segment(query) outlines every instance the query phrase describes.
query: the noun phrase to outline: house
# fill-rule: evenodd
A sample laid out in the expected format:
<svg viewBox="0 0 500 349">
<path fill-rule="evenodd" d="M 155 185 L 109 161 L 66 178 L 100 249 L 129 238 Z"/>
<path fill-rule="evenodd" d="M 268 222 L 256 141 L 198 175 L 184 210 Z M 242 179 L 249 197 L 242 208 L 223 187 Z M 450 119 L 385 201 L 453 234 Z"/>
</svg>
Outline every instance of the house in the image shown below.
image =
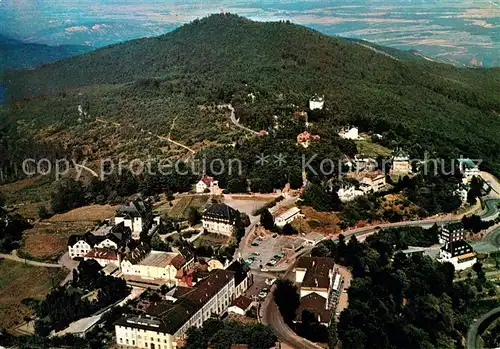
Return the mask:
<svg viewBox="0 0 500 349">
<path fill-rule="evenodd" d="M 275 218 L 275 223 L 278 227 L 282 227 L 296 219 L 300 217 L 301 216 L 299 207 L 292 207 Z"/>
<path fill-rule="evenodd" d="M 438 236 L 440 244 L 444 244 L 460 240 L 465 240 L 467 237 L 467 232 L 461 222 L 457 222 L 455 223 L 451 223 L 446 225 L 441 228 Z"/>
<path fill-rule="evenodd" d="M 391 168 L 390 172 L 393 174 L 406 175 L 410 173 L 411 171 L 409 156 L 406 152 L 398 151 L 395 156 L 393 156 Z"/>
<path fill-rule="evenodd" d="M 296 136 L 298 137 L 295 138 L 297 139 L 297 143 L 301 145 L 305 148 L 307 148 L 311 142 L 320 140 L 320 136 L 318 135 L 311 135 L 309 132 L 305 131 Z"/>
<path fill-rule="evenodd" d="M 156 280 L 169 285 L 177 285 L 179 282 L 178 273 L 191 264 L 194 260 L 187 260 L 182 254 L 175 252 L 152 251 L 145 253 L 139 250 L 136 254 L 126 255 L 120 264 L 122 272 L 124 276 L 130 276 L 139 278 L 143 280 Z"/>
<path fill-rule="evenodd" d="M 239 296 L 232 302 L 230 307 L 228 308 L 228 312 L 231 313 L 244 316 L 249 309 L 253 306 L 253 300 L 245 296 Z"/>
<path fill-rule="evenodd" d="M 338 134 L 341 138 L 345 139 L 354 140 L 358 140 L 359 138 L 359 132 L 357 127 L 347 127 L 341 129 Z"/>
<path fill-rule="evenodd" d="M 115 323 L 116 340 L 118 345 L 129 347 L 164 349 L 172 349 L 177 348 L 177 341 L 185 338 L 187 330 L 192 327 L 201 327 L 205 321 L 213 316 L 219 316 L 226 312 L 228 308 L 235 298 L 235 285 L 234 272 L 219 269 L 211 272 L 209 276 L 200 282 L 188 292 L 184 292 L 174 301 L 165 300 L 153 304 L 145 310 L 144 315 L 131 315 L 123 317 Z"/>
<path fill-rule="evenodd" d="M 68 240 L 68 250 L 70 258 L 74 259 L 75 258 L 82 258 L 86 255 L 93 249 L 95 245 L 104 240 L 104 236 L 96 236 L 89 232 L 82 235 L 71 235 Z"/>
<path fill-rule="evenodd" d="M 302 322 L 302 317 L 304 312 L 308 312 L 312 314 L 321 325 L 328 326 L 330 319 L 330 310 L 327 305 L 327 299 L 321 296 L 316 293 L 312 293 L 300 299 L 300 304 L 296 311 L 296 317 L 295 322 Z"/>
<path fill-rule="evenodd" d="M 200 179 L 196 185 L 196 193 L 205 193 L 206 191 L 212 193 L 219 188 L 218 185 L 218 181 L 217 181 L 212 177 L 204 175 L 201 179 Z"/>
<path fill-rule="evenodd" d="M 316 94 L 309 100 L 309 109 L 312 110 L 318 110 L 316 109 L 322 110 L 324 106 L 325 100 L 324 101 L 324 96 L 320 96 Z"/>
<path fill-rule="evenodd" d="M 336 304 L 341 289 L 342 279 L 340 275 L 334 268 L 335 264 L 333 258 L 321 257 L 300 257 L 293 270 L 295 273 L 295 281 L 299 289 L 300 299 L 300 305 L 296 312 L 298 322 L 302 321 L 302 315 L 306 311 L 316 317 L 319 322 L 326 325 L 329 323 L 330 313 Z"/>
<path fill-rule="evenodd" d="M 380 171 L 372 171 L 364 174 L 364 175 L 360 182 L 360 189 L 365 193 L 373 193 L 378 192 L 385 189 L 386 185 L 386 178 L 384 174 Z"/>
<path fill-rule="evenodd" d="M 102 230 L 106 235 L 95 235 L 90 232 L 88 232 L 82 235 L 71 235 L 68 240 L 68 250 L 70 258 L 84 258 L 85 260 L 92 259 L 99 254 L 97 252 L 93 253 L 91 252 L 95 249 L 99 250 L 101 256 L 103 256 L 104 250 L 109 251 L 117 251 L 120 247 L 124 247 L 130 242 L 131 236 L 131 230 L 122 223 L 114 226 L 106 227 Z M 112 254 L 108 253 L 110 257 L 109 261 L 117 261 Z M 107 258 L 101 258 L 103 264 Z"/>
<path fill-rule="evenodd" d="M 125 204 L 119 207 L 116 212 L 115 217 L 115 226 L 123 222 L 125 226 L 130 228 L 132 232 L 132 238 L 139 241 L 141 232 L 146 229 L 152 224 L 153 218 L 152 210 L 150 205 L 141 199 L 138 199 L 133 201 L 129 201 Z"/>
<path fill-rule="evenodd" d="M 360 190 L 357 190 L 353 184 L 348 183 L 344 183 L 339 189 L 337 192 L 339 199 L 343 202 L 347 202 L 351 201 L 360 196 L 364 196 L 364 192 Z"/>
<path fill-rule="evenodd" d="M 455 195 L 457 195 L 460 199 L 462 203 L 462 205 L 465 205 L 467 202 L 468 197 L 469 185 L 463 182 L 459 184 L 458 184 L 456 189 L 455 190 Z"/>
<path fill-rule="evenodd" d="M 235 209 L 225 204 L 215 204 L 206 209 L 201 218 L 203 228 L 208 232 L 211 233 L 219 234 L 228 236 L 232 236 L 235 230 L 235 223 L 238 213 Z"/>
<path fill-rule="evenodd" d="M 480 176 L 480 171 L 478 167 L 474 162 L 473 160 L 466 158 L 460 158 L 459 160 L 458 158 L 459 165 L 459 169 L 465 177 L 463 179 L 464 183 L 469 183 L 474 176 Z"/>
<path fill-rule="evenodd" d="M 235 297 L 240 297 L 253 283 L 253 276 L 250 272 L 250 269 L 248 265 L 237 260 L 235 260 L 225 269 L 234 273 L 235 283 Z"/>
<path fill-rule="evenodd" d="M 334 261 L 332 258 L 324 257 L 300 257 L 294 268 L 295 276 L 295 282 L 300 285 L 300 298 L 304 297 L 311 293 L 316 293 L 326 299 L 330 298 L 329 297 L 333 282 L 334 272 Z"/>
<path fill-rule="evenodd" d="M 439 256 L 438 261 L 443 262 L 450 262 L 455 268 L 455 270 L 463 270 L 472 267 L 477 261 L 476 254 L 470 244 L 463 240 L 459 240 L 457 241 L 449 242 L 441 247 Z"/>
<path fill-rule="evenodd" d="M 362 155 L 356 155 L 353 160 L 352 162 L 352 166 L 351 166 L 354 170 L 358 172 L 365 171 L 373 171 L 378 168 L 377 167 L 377 160 L 371 157 Z"/>
</svg>

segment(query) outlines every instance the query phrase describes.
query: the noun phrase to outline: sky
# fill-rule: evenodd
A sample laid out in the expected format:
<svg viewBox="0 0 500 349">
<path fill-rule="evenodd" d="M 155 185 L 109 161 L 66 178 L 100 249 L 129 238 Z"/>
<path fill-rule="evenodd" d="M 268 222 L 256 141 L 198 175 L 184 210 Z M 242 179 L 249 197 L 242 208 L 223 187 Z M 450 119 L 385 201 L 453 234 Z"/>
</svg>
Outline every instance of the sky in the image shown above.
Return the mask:
<svg viewBox="0 0 500 349">
<path fill-rule="evenodd" d="M 254 20 L 264 21 L 287 20 L 316 29 L 326 34 L 363 39 L 384 45 L 402 49 L 416 49 L 433 58 L 460 64 L 476 64 L 488 66 L 500 66 L 500 0 L 306 0 L 302 1 L 286 0 L 233 0 L 229 1 L 195 0 L 0 0 L 0 34 L 27 42 L 53 45 L 72 44 L 98 47 L 140 37 L 162 35 L 191 20 L 222 11 L 236 13 Z"/>
</svg>

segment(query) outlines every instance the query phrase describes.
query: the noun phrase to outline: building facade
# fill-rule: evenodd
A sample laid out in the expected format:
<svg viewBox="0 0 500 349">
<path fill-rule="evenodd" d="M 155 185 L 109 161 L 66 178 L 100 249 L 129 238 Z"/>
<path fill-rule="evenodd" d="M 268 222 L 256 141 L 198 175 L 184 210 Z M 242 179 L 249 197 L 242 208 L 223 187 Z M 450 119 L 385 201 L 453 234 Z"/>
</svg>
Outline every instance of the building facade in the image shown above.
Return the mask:
<svg viewBox="0 0 500 349">
<path fill-rule="evenodd" d="M 219 234 L 228 236 L 232 236 L 235 230 L 235 223 L 237 215 L 237 211 L 225 204 L 214 204 L 206 210 L 203 214 L 201 219 L 203 228 L 208 232 L 211 233 Z"/>
<path fill-rule="evenodd" d="M 290 223 L 301 216 L 300 212 L 301 212 L 299 208 L 297 207 L 292 207 L 275 218 L 275 223 L 278 227 L 282 227 L 288 223 Z"/>
<path fill-rule="evenodd" d="M 446 243 L 440 250 L 438 261 L 443 262 L 448 262 L 452 264 L 456 270 L 463 270 L 472 267 L 477 261 L 476 254 L 473 249 L 468 243 L 463 240 L 459 240 L 452 242 Z"/>
<path fill-rule="evenodd" d="M 201 327 L 206 320 L 213 316 L 219 316 L 226 312 L 228 308 L 235 298 L 235 286 L 234 273 L 220 269 L 212 272 L 208 277 L 197 284 L 193 289 L 173 301 L 163 301 L 147 309 L 145 316 L 126 316 L 115 323 L 115 329 L 117 344 L 124 347 L 134 347 L 152 349 L 173 349 L 178 347 L 177 341 L 184 338 L 188 329 L 192 327 Z"/>
<path fill-rule="evenodd" d="M 440 244 L 444 244 L 460 240 L 465 240 L 467 237 L 467 231 L 461 222 L 456 222 L 458 223 L 454 223 L 446 225 L 441 228 L 438 236 Z"/>
</svg>

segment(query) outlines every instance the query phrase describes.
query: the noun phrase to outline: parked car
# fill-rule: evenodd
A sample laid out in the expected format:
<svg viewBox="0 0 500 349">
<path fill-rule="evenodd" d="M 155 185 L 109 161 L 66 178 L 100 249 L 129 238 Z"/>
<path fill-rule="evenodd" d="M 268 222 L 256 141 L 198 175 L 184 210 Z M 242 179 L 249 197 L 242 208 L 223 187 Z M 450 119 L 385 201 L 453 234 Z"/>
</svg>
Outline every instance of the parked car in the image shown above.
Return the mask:
<svg viewBox="0 0 500 349">
<path fill-rule="evenodd" d="M 254 252 L 250 255 L 256 256 L 260 256 L 260 253 L 258 252 Z"/>
<path fill-rule="evenodd" d="M 274 278 L 268 278 L 265 280 L 265 284 L 270 286 L 274 284 L 274 282 L 278 279 Z"/>
<path fill-rule="evenodd" d="M 259 244 L 258 243 L 254 241 L 254 243 L 253 241 L 251 245 L 254 246 L 259 246 Z"/>
<path fill-rule="evenodd" d="M 259 296 L 259 298 L 263 299 L 267 297 L 267 292 L 261 291 L 258 296 Z"/>
<path fill-rule="evenodd" d="M 281 258 L 285 257 L 285 252 L 282 252 L 277 255 Z"/>
</svg>

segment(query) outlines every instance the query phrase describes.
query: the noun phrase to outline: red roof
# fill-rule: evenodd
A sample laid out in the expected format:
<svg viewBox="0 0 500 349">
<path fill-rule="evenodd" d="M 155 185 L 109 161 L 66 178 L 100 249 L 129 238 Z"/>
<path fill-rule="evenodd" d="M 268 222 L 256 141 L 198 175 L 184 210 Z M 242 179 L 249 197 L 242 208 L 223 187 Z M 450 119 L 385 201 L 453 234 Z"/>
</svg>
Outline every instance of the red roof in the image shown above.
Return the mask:
<svg viewBox="0 0 500 349">
<path fill-rule="evenodd" d="M 186 262 L 186 260 L 184 256 L 180 254 L 179 254 L 173 258 L 170 263 L 173 266 L 178 270 L 182 268 L 182 267 Z"/>
<path fill-rule="evenodd" d="M 212 185 L 211 184 L 214 180 L 214 178 L 209 176 L 203 176 L 200 180 L 208 186 Z"/>
<path fill-rule="evenodd" d="M 250 298 L 244 296 L 240 296 L 233 301 L 231 305 L 239 307 L 241 309 L 245 310 L 251 305 L 252 301 Z"/>
<path fill-rule="evenodd" d="M 96 248 L 95 248 L 85 255 L 86 258 L 99 259 L 118 260 L 118 257 L 116 251 L 108 249 Z"/>
</svg>

